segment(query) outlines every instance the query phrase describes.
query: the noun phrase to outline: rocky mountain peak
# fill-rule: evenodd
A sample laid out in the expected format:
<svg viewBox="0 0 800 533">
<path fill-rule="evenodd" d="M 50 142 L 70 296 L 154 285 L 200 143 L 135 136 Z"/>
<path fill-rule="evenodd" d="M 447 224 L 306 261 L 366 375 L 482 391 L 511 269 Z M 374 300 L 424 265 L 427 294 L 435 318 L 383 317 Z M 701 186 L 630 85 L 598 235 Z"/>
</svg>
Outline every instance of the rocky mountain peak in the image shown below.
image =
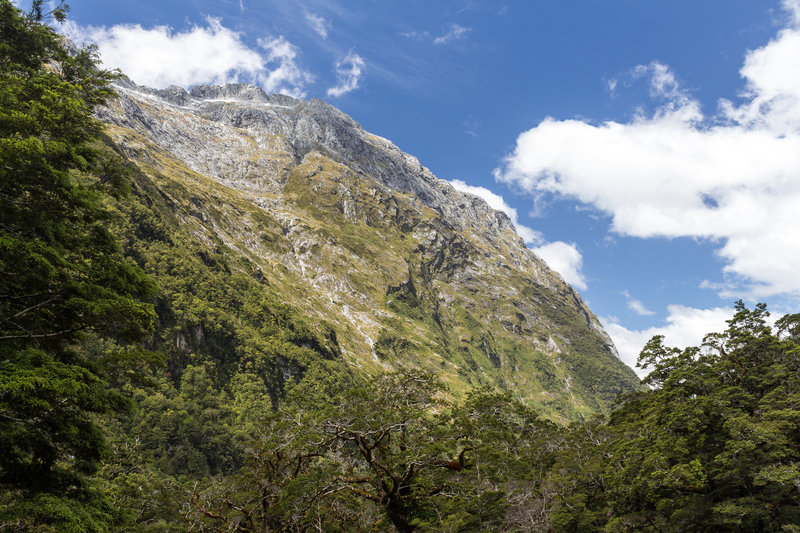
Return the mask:
<svg viewBox="0 0 800 533">
<path fill-rule="evenodd" d="M 223 86 L 211 85 L 196 85 L 190 90 L 189 95 L 193 98 L 200 100 L 211 100 L 234 101 L 253 103 L 266 103 L 270 100 L 265 92 L 259 87 L 251 84 L 238 83 L 236 84 L 228 84 Z"/>
<path fill-rule="evenodd" d="M 319 99 L 299 100 L 280 94 L 266 95 L 261 88 L 251 84 L 205 85 L 195 86 L 188 92 L 176 86 L 158 90 L 136 85 L 127 80 L 118 86 L 123 106 L 144 95 L 152 97 L 151 104 L 182 107 L 184 111 L 218 125 L 247 130 L 255 135 L 277 136 L 285 140 L 296 163 L 301 162 L 308 153 L 317 152 L 361 174 L 377 180 L 392 190 L 413 195 L 425 205 L 446 216 L 457 225 L 464 219 L 470 219 L 473 226 L 484 226 L 488 217 L 499 230 L 514 229 L 506 214 L 492 210 L 482 199 L 456 190 L 446 182 L 438 179 L 414 157 L 402 151 L 389 140 L 366 132 L 357 122 L 337 108 Z M 214 156 L 214 150 L 198 150 L 200 142 L 184 147 L 175 144 L 173 149 L 194 162 L 194 169 L 204 173 L 209 171 L 209 161 L 202 162 L 203 155 Z M 101 112 L 101 117 L 112 122 L 123 122 L 133 117 L 150 131 L 154 123 L 142 108 L 136 111 L 126 118 Z M 235 169 L 227 168 L 224 173 L 217 173 L 217 178 L 230 180 L 236 177 Z"/>
</svg>

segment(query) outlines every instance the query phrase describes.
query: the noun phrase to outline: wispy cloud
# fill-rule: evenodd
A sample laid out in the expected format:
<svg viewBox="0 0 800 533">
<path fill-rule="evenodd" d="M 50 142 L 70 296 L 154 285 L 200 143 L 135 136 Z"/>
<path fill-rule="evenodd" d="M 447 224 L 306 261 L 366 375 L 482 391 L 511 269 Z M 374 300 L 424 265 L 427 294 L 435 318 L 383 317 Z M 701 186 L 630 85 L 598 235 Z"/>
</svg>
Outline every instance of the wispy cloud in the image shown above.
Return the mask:
<svg viewBox="0 0 800 533">
<path fill-rule="evenodd" d="M 783 0 L 783 7 L 788 13 L 792 19 L 792 23 L 796 26 L 800 26 L 800 0 Z"/>
<path fill-rule="evenodd" d="M 203 83 L 251 82 L 260 84 L 266 92 L 281 92 L 295 96 L 303 96 L 307 85 L 314 77 L 299 66 L 296 60 L 298 49 L 282 37 L 258 40 L 261 50 L 251 48 L 243 42 L 240 33 L 226 28 L 218 18 L 208 17 L 202 26 L 196 25 L 185 31 L 177 32 L 167 26 L 143 27 L 137 24 L 81 27 L 69 21 L 62 30 L 79 43 L 91 42 L 97 44 L 101 60 L 106 67 L 120 69 L 136 82 L 157 88 L 162 88 L 173 84 L 185 87 Z"/>
<path fill-rule="evenodd" d="M 319 35 L 324 39 L 328 38 L 328 33 L 329 23 L 326 19 L 316 14 L 312 13 L 306 13 L 305 17 L 307 21 L 315 32 Z"/>
<path fill-rule="evenodd" d="M 398 35 L 411 39 L 430 41 L 437 45 L 446 44 L 466 37 L 472 28 L 464 27 L 456 23 L 452 23 L 444 34 L 436 36 L 429 31 L 412 31 L 402 32 Z"/>
<path fill-rule="evenodd" d="M 299 50 L 283 37 L 283 35 L 276 38 L 264 38 L 257 41 L 260 47 L 267 52 L 266 63 L 273 68 L 262 69 L 256 76 L 258 82 L 266 92 L 281 92 L 297 97 L 305 96 L 304 86 L 313 81 L 314 77 L 311 73 L 304 70 L 297 64 L 296 59 Z"/>
<path fill-rule="evenodd" d="M 636 299 L 631 297 L 630 292 L 626 290 L 621 292 L 625 297 L 627 301 L 626 304 L 629 309 L 638 315 L 643 316 L 650 316 L 655 315 L 655 312 L 648 309 L 640 301 Z"/>
<path fill-rule="evenodd" d="M 462 122 L 466 133 L 471 136 L 477 138 L 479 135 L 478 131 L 480 130 L 481 120 L 471 115 Z"/>
<path fill-rule="evenodd" d="M 495 172 L 496 179 L 521 187 L 537 198 L 574 198 L 611 216 L 614 233 L 644 238 L 689 236 L 719 243 L 717 253 L 725 262 L 726 287 L 720 295 L 755 298 L 774 296 L 800 297 L 800 186 L 800 35 L 800 0 L 784 1 L 791 20 L 767 45 L 747 53 L 740 71 L 745 86 L 739 103 L 721 99 L 716 114 L 705 115 L 698 101 L 680 87 L 671 68 L 656 62 L 634 68 L 630 74 L 649 81 L 651 95 L 659 104 L 651 114 L 639 113 L 632 121 L 595 124 L 588 121 L 547 119 L 518 137 L 515 149 Z"/>
<path fill-rule="evenodd" d="M 427 31 L 421 31 L 423 32 L 415 31 L 408 31 L 404 32 L 400 32 L 399 35 L 410 39 L 429 39 L 431 34 Z"/>
<path fill-rule="evenodd" d="M 607 88 L 609 93 L 612 97 L 616 95 L 616 89 L 618 85 L 619 81 L 617 78 L 612 78 L 606 81 Z"/>
<path fill-rule="evenodd" d="M 464 38 L 471 30 L 471 28 L 461 26 L 458 24 L 454 23 L 450 25 L 450 29 L 444 34 L 433 39 L 434 44 L 440 45 L 441 44 L 445 44 Z"/>
<path fill-rule="evenodd" d="M 338 82 L 336 86 L 332 87 L 327 90 L 327 95 L 333 97 L 339 97 L 358 88 L 362 77 L 365 66 L 365 62 L 361 56 L 351 51 L 345 58 L 337 62 L 335 66 Z"/>
</svg>

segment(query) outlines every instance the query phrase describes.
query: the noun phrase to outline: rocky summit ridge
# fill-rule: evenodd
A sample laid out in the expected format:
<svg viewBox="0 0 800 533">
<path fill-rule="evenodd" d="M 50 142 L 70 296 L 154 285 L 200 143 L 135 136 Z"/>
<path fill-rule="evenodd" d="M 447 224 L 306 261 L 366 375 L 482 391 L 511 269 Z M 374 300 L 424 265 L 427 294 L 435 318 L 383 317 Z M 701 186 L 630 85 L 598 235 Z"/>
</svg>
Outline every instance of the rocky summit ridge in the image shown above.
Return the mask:
<svg viewBox="0 0 800 533">
<path fill-rule="evenodd" d="M 124 78 L 116 86 L 119 97 L 97 113 L 117 147 L 144 172 L 176 212 L 189 234 L 210 247 L 247 258 L 270 290 L 314 322 L 333 329 L 345 360 L 369 373 L 406 365 L 435 368 L 457 396 L 475 385 L 488 384 L 510 390 L 552 418 L 567 420 L 609 409 L 618 394 L 638 387 L 636 375 L 619 360 L 610 338 L 576 291 L 523 244 L 508 217 L 473 195 L 457 191 L 389 141 L 367 132 L 348 115 L 319 99 L 304 100 L 282 95 L 268 95 L 254 85 L 196 86 L 189 91 L 176 87 L 159 90 L 139 86 Z"/>
</svg>

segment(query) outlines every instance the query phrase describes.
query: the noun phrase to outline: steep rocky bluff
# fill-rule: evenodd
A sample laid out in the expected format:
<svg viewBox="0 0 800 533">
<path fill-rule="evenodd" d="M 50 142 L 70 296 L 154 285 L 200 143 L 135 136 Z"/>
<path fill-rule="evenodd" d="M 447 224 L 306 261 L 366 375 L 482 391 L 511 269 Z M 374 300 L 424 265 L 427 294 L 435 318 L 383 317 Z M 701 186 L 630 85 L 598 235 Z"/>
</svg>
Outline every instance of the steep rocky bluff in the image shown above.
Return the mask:
<svg viewBox="0 0 800 533">
<path fill-rule="evenodd" d="M 175 212 L 188 235 L 216 251 L 245 257 L 265 288 L 333 335 L 346 362 L 369 373 L 409 365 L 436 369 L 455 395 L 462 395 L 469 387 L 488 384 L 509 390 L 553 419 L 575 419 L 610 407 L 618 394 L 639 386 L 635 374 L 620 361 L 611 340 L 575 290 L 525 246 L 505 214 L 491 209 L 482 199 L 457 191 L 387 140 L 364 131 L 353 119 L 321 100 L 299 100 L 283 95 L 267 95 L 252 85 L 196 86 L 189 92 L 177 86 L 155 91 L 124 79 L 116 85 L 120 98 L 98 112 L 115 144 L 144 173 Z M 176 332 L 175 343 L 185 345 L 192 332 Z"/>
</svg>

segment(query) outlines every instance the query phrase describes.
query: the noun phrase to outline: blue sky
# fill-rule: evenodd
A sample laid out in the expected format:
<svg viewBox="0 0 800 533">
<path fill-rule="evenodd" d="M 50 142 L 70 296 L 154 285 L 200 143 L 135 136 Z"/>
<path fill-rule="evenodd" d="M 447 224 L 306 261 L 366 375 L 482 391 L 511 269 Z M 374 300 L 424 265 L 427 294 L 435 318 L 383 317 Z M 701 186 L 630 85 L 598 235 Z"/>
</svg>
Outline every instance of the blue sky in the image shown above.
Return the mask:
<svg viewBox="0 0 800 533">
<path fill-rule="evenodd" d="M 267 91 L 322 98 L 350 114 L 369 131 L 389 139 L 439 176 L 509 212 L 531 247 L 575 285 L 614 338 L 624 360 L 631 365 L 647 338 L 662 333 L 670 345 L 698 344 L 705 332 L 722 329 L 735 299 L 767 302 L 774 313 L 800 312 L 800 58 L 800 0 L 573 0 L 445 0 L 429 1 L 303 0 L 141 1 L 73 0 L 70 22 L 64 30 L 77 40 L 95 41 L 107 66 L 122 68 L 136 83 L 158 86 L 234 81 L 256 82 Z"/>
</svg>

